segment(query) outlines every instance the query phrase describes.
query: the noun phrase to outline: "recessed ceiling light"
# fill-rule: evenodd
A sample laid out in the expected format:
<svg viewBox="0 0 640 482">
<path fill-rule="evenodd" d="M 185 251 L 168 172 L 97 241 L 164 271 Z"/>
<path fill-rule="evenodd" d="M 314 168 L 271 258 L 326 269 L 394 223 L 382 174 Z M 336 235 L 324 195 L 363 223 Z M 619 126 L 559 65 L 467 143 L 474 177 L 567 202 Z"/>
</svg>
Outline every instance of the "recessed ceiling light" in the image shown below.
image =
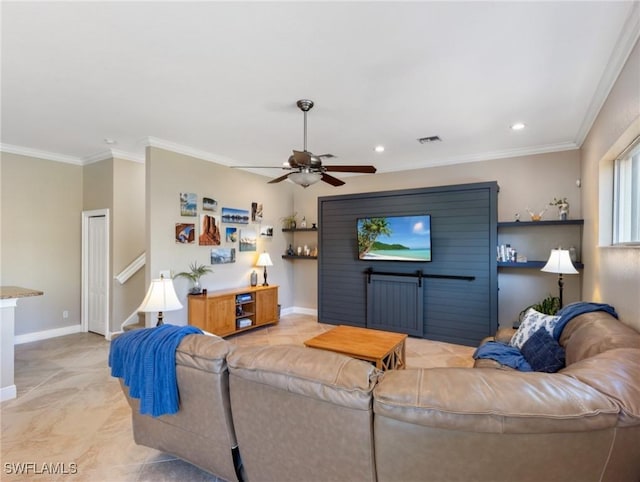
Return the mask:
<svg viewBox="0 0 640 482">
<path fill-rule="evenodd" d="M 380 152 L 384 152 L 385 148 L 383 147 L 385 146 L 379 145 L 374 148 L 375 152 L 382 153 Z"/>
<path fill-rule="evenodd" d="M 521 122 L 517 122 L 510 126 L 511 129 L 514 130 L 521 130 L 525 128 L 526 126 L 525 124 Z"/>
<path fill-rule="evenodd" d="M 109 145 L 112 145 L 117 143 L 117 141 L 111 138 L 104 138 L 104 142 Z"/>
</svg>

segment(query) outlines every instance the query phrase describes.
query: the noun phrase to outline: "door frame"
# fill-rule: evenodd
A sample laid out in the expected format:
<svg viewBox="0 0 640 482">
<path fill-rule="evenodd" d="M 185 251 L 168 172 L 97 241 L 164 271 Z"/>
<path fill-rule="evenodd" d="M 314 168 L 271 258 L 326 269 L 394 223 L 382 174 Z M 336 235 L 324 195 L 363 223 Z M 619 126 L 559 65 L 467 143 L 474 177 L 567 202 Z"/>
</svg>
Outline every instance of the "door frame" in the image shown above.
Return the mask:
<svg viewBox="0 0 640 482">
<path fill-rule="evenodd" d="M 88 332 L 88 314 L 87 310 L 88 300 L 88 284 L 89 254 L 88 244 L 89 238 L 89 218 L 94 217 L 104 216 L 105 220 L 105 244 L 106 266 L 108 267 L 105 271 L 106 300 L 104 317 L 105 321 L 104 333 L 106 339 L 110 339 L 110 321 L 109 317 L 110 297 L 110 246 L 109 242 L 110 236 L 110 214 L 109 209 L 100 209 L 96 210 L 82 211 L 82 278 L 81 285 L 82 289 L 81 298 L 81 328 L 82 332 Z"/>
</svg>

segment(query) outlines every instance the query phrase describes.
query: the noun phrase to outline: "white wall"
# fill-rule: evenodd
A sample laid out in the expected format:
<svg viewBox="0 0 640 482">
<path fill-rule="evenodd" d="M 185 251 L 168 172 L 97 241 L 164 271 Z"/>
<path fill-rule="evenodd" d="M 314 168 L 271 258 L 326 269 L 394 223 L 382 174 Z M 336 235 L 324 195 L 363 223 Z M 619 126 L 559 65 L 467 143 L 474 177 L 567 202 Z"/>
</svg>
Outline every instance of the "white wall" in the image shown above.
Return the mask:
<svg viewBox="0 0 640 482">
<path fill-rule="evenodd" d="M 280 256 L 285 253 L 288 243 L 281 230 L 280 218 L 290 213 L 293 201 L 292 186 L 288 183 L 273 185 L 267 184 L 268 178 L 223 166 L 215 163 L 154 147 L 148 147 L 146 154 L 146 182 L 147 264 L 146 269 L 147 285 L 150 279 L 158 277 L 161 270 L 170 270 L 174 273 L 188 270 L 189 263 L 210 264 L 210 246 L 198 246 L 197 239 L 200 233 L 199 218 L 180 216 L 179 192 L 190 192 L 198 194 L 198 215 L 202 212 L 202 197 L 207 196 L 218 200 L 218 212 L 213 214 L 219 217 L 222 206 L 250 210 L 252 201 L 264 204 L 264 216 L 262 225 L 274 225 L 274 235 L 272 239 L 258 238 L 257 252 L 240 252 L 237 242 L 232 244 L 224 241 L 224 229 L 227 225 L 222 223 L 223 239 L 221 247 L 236 247 L 236 263 L 213 265 L 214 273 L 201 278 L 202 287 L 212 290 L 249 286 L 250 277 L 259 253 L 266 249 L 275 265 L 267 269 L 269 284 L 280 285 L 279 301 L 284 309 L 293 304 L 291 267 Z M 190 281 L 182 278 L 174 281 L 177 293 L 185 307 L 181 311 L 165 313 L 165 322 L 177 324 L 187 324 L 187 295 Z M 191 222 L 196 223 L 196 244 L 191 245 L 176 244 L 175 239 L 175 223 Z M 234 225 L 240 230 L 248 228 L 258 230 L 260 225 L 252 223 L 248 225 Z"/>
</svg>

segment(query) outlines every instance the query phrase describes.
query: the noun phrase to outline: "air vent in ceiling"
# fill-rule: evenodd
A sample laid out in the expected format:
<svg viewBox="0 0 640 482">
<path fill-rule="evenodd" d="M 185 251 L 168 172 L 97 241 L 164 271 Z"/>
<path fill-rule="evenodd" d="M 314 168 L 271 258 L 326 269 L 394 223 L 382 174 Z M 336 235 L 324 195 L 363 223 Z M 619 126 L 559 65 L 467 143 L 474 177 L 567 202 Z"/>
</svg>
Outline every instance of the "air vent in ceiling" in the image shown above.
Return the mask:
<svg viewBox="0 0 640 482">
<path fill-rule="evenodd" d="M 423 144 L 441 141 L 442 140 L 438 135 L 434 136 L 425 137 L 417 139 L 421 144 Z"/>
</svg>

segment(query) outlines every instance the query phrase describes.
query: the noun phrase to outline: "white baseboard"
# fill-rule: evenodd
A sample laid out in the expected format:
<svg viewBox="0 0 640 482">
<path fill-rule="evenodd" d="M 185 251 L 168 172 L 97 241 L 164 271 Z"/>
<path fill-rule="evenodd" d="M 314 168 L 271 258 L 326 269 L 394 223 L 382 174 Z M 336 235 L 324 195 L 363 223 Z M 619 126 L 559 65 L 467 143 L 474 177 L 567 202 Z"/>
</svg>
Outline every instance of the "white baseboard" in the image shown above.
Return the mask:
<svg viewBox="0 0 640 482">
<path fill-rule="evenodd" d="M 15 385 L 11 385 L 4 387 L 0 388 L 0 401 L 4 401 L 14 399 L 17 397 L 16 385 L 14 384 Z"/>
<path fill-rule="evenodd" d="M 295 307 L 290 307 L 282 309 L 281 311 L 281 315 L 296 314 L 305 314 L 313 316 L 317 316 L 317 309 L 307 308 L 301 307 L 297 307 L 293 306 Z"/>
<path fill-rule="evenodd" d="M 62 336 L 78 333 L 82 332 L 82 324 L 77 324 L 66 327 L 24 334 L 22 335 L 16 335 L 14 338 L 14 345 L 16 345 Z"/>
</svg>

